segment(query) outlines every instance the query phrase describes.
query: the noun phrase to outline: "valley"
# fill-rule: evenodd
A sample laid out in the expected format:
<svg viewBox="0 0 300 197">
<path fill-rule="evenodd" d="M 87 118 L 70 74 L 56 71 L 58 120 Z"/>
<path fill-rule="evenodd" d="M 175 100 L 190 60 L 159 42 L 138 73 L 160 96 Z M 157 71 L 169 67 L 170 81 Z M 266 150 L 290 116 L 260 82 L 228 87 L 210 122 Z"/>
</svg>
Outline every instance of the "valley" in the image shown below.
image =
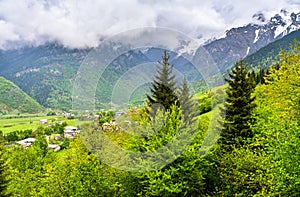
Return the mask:
<svg viewBox="0 0 300 197">
<path fill-rule="evenodd" d="M 94 48 L 78 49 L 69 49 L 58 43 L 48 43 L 36 47 L 26 47 L 19 49 L 4 51 L 0 51 L 0 74 L 17 85 L 25 92 L 45 108 L 49 108 L 65 110 L 70 110 L 72 105 L 72 87 L 81 63 Z M 297 31 L 300 27 L 299 18 L 297 13 L 289 13 L 283 10 L 262 24 L 249 24 L 242 27 L 235 28 L 228 30 L 225 36 L 204 44 L 203 47 L 213 59 L 221 72 L 224 72 L 233 66 L 234 62 L 242 58 L 246 58 L 246 62 L 253 58 L 249 64 L 259 65 L 262 60 L 259 54 L 265 53 L 264 50 L 271 54 L 273 58 L 277 56 L 280 48 L 287 49 L 292 40 L 299 38 Z M 111 101 L 113 88 L 116 82 L 124 73 L 138 65 L 148 63 L 156 63 L 161 57 L 163 49 L 153 48 L 137 50 L 130 50 L 113 61 L 106 69 L 97 87 L 96 94 L 97 109 L 110 108 L 107 104 Z M 187 76 L 189 83 L 195 83 L 200 80 L 202 76 L 196 73 L 191 64 L 181 56 L 179 56 L 175 53 L 193 55 L 197 52 L 184 51 L 186 42 L 183 45 L 178 47 L 178 51 L 170 53 L 171 57 L 170 61 L 178 71 Z M 134 99 L 139 103 L 143 102 L 139 96 Z M 147 88 L 136 94 L 144 94 Z M 271 58 L 263 57 L 264 61 Z M 253 18 L 257 20 L 257 15 Z M 273 42 L 278 44 L 274 46 Z M 267 46 L 269 48 L 262 49 Z"/>
<path fill-rule="evenodd" d="M 300 196 L 300 43 L 300 13 L 282 10 L 268 19 L 261 11 L 253 15 L 252 22 L 239 27 L 231 28 L 221 37 L 209 40 L 195 48 L 189 46 L 192 42 L 181 40 L 180 36 L 168 35 L 165 30 L 163 37 L 174 50 L 149 46 L 139 48 L 119 42 L 104 42 L 102 37 L 99 46 L 77 47 L 69 47 L 55 39 L 36 45 L 26 45 L 18 48 L 0 49 L 0 196 L 152 196 L 204 196 Z M 127 36 L 135 41 L 141 33 L 149 36 L 149 42 L 156 36 L 150 35 L 152 28 L 145 28 L 145 32 L 135 32 Z M 107 66 L 103 64 L 113 56 L 117 56 Z M 0 13 L 0 29 L 2 24 L 2 18 Z M 199 67 L 195 67 L 194 62 L 199 63 Z M 100 47 L 103 53 L 97 53 Z"/>
<path fill-rule="evenodd" d="M 44 127 L 49 125 L 47 124 L 52 124 L 61 122 L 65 122 L 70 126 L 78 126 L 83 124 L 90 123 L 93 121 L 91 120 L 85 120 L 85 121 L 77 119 L 70 119 L 66 118 L 63 116 L 56 116 L 58 115 L 52 116 L 47 116 L 43 114 L 23 114 L 25 115 L 19 114 L 21 115 L 14 116 L 10 115 L 6 116 L 1 116 L 0 119 L 0 131 L 2 131 L 4 135 L 5 134 L 15 131 L 28 130 L 35 130 L 39 127 Z M 41 120 L 47 120 L 47 123 L 41 123 Z"/>
</svg>

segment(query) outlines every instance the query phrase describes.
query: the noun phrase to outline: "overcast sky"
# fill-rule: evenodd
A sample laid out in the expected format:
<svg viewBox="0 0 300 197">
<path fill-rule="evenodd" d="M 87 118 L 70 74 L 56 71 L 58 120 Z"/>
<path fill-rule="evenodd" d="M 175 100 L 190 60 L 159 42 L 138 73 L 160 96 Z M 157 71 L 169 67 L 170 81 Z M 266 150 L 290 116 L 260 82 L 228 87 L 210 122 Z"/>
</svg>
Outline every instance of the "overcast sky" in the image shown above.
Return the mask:
<svg viewBox="0 0 300 197">
<path fill-rule="evenodd" d="M 62 1 L 56 0 L 0 0 L 0 48 L 3 49 L 13 44 L 18 46 L 42 44 L 47 41 L 56 41 L 68 47 L 72 48 L 76 47 L 97 46 L 100 38 L 105 38 L 109 36 L 135 28 L 148 27 L 165 27 L 180 31 L 194 38 L 198 38 L 202 36 L 209 37 L 213 36 L 217 37 L 223 34 L 228 29 L 246 24 L 252 21 L 252 15 L 258 12 L 263 12 L 269 17 L 283 9 L 291 11 L 300 11 L 300 1 L 296 0 L 77 0 L 66 0 Z"/>
</svg>

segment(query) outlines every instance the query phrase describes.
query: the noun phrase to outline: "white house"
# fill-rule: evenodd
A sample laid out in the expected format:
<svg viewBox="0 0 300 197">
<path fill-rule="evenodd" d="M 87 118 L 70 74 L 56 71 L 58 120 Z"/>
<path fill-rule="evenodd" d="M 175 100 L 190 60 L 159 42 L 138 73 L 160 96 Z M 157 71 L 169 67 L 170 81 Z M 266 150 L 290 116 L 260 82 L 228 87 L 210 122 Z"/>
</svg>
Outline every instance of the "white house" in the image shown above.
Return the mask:
<svg viewBox="0 0 300 197">
<path fill-rule="evenodd" d="M 56 152 L 60 150 L 61 148 L 59 145 L 55 144 L 48 144 L 48 148 L 52 149 L 55 153 Z"/>
<path fill-rule="evenodd" d="M 39 124 L 44 124 L 48 123 L 48 120 L 46 119 L 41 119 L 39 122 Z"/>
<path fill-rule="evenodd" d="M 80 133 L 80 131 L 77 127 L 71 126 L 67 126 L 64 131 L 64 137 L 67 138 L 75 138 L 76 136 L 76 134 Z"/>
<path fill-rule="evenodd" d="M 24 139 L 20 141 L 16 142 L 16 143 L 25 147 L 31 146 L 32 144 L 36 139 L 34 138 L 28 138 Z"/>
<path fill-rule="evenodd" d="M 34 138 L 27 138 L 17 142 L 16 143 L 22 146 L 27 147 L 31 146 L 34 141 L 35 143 L 36 139 Z M 50 144 L 49 143 L 48 148 L 55 150 L 53 151 L 56 152 L 60 150 L 62 148 L 58 145 L 54 144 Z"/>
<path fill-rule="evenodd" d="M 120 116 L 125 114 L 125 112 L 121 111 L 117 111 L 119 112 L 115 112 L 115 118 L 121 117 Z"/>
</svg>

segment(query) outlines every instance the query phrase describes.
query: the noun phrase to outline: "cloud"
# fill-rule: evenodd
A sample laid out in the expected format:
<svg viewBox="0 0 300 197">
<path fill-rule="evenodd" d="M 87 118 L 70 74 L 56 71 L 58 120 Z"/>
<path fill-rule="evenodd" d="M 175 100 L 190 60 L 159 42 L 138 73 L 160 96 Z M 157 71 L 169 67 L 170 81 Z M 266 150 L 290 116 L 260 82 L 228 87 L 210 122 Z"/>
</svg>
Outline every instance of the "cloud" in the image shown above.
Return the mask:
<svg viewBox="0 0 300 197">
<path fill-rule="evenodd" d="M 72 48 L 89 47 L 97 46 L 100 39 L 109 36 L 135 28 L 160 26 L 175 29 L 195 38 L 203 36 L 205 37 L 218 36 L 231 27 L 243 25 L 249 23 L 253 14 L 259 11 L 261 11 L 271 15 L 278 12 L 283 8 L 294 11 L 298 9 L 300 12 L 300 6 L 298 2 L 291 0 L 277 0 L 275 4 L 273 0 L 254 0 L 250 1 L 230 0 L 191 0 L 187 1 L 179 0 L 169 0 L 163 1 L 155 0 L 151 1 L 145 0 L 116 0 L 112 1 L 100 0 L 88 0 L 84 1 L 68 0 L 63 1 L 53 0 L 44 1 L 40 0 L 30 0 L 18 1 L 4 0 L 0 2 L 0 48 L 8 48 L 12 46 L 37 45 L 47 42 L 51 42 L 55 41 Z"/>
</svg>

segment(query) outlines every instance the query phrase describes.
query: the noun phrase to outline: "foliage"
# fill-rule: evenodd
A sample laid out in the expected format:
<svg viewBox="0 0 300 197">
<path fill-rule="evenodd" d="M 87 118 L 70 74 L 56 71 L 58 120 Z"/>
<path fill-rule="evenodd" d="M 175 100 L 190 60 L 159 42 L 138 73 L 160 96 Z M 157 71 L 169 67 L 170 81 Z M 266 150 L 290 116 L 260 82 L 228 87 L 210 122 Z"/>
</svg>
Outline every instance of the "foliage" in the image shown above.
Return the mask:
<svg viewBox="0 0 300 197">
<path fill-rule="evenodd" d="M 64 150 L 62 149 L 67 149 L 69 146 L 71 141 L 70 138 L 65 138 L 61 144 L 60 145 L 61 149 Z"/>
<path fill-rule="evenodd" d="M 195 118 L 197 114 L 196 102 L 192 99 L 192 95 L 190 93 L 190 88 L 187 82 L 186 77 L 184 77 L 183 81 L 179 89 L 179 100 L 182 112 L 183 117 L 185 122 L 191 123 L 195 121 Z"/>
<path fill-rule="evenodd" d="M 267 184 L 262 190 L 262 195 L 278 196 L 276 195 L 287 196 L 296 196 L 300 195 L 300 167 L 299 133 L 300 129 L 299 124 L 299 100 L 300 92 L 299 83 L 300 65 L 299 56 L 300 52 L 297 41 L 289 52 L 280 51 L 280 61 L 277 62 L 279 69 L 272 67 L 271 66 L 270 73 L 266 78 L 266 84 L 260 86 L 257 90 L 257 99 L 258 108 L 255 113 L 257 121 L 253 128 L 256 135 L 256 142 L 253 146 L 261 149 L 268 153 L 268 159 L 264 164 L 269 167 L 266 168 L 264 180 Z"/>
<path fill-rule="evenodd" d="M 7 187 L 9 183 L 7 178 L 7 174 L 6 167 L 7 167 L 5 161 L 3 157 L 3 154 L 4 148 L 2 144 L 0 144 L 0 196 L 3 197 L 9 196 L 7 192 Z M 0 141 L 1 143 L 1 139 Z"/>
<path fill-rule="evenodd" d="M 277 70 L 275 66 L 271 66 L 270 70 L 270 74 L 266 78 L 267 86 L 263 86 L 264 90 L 266 91 L 266 95 L 270 97 L 269 102 L 273 102 L 277 104 L 272 107 L 281 109 L 282 113 L 280 113 L 280 116 L 285 118 L 287 121 L 286 117 L 299 117 L 299 110 L 298 105 L 299 107 L 300 90 L 299 86 L 300 82 L 300 71 L 299 50 L 300 52 L 299 46 L 297 41 L 294 46 L 291 46 L 291 52 L 286 52 L 282 51 L 279 55 L 280 59 L 281 60 L 277 63 L 279 68 Z M 292 113 L 292 116 L 291 116 L 286 113 Z M 273 95 L 277 95 L 276 99 Z"/>
<path fill-rule="evenodd" d="M 136 140 L 133 149 L 144 152 L 157 151 L 158 160 L 165 158 L 164 163 L 165 161 L 164 167 L 158 169 L 137 174 L 140 183 L 142 188 L 138 195 L 143 196 L 199 196 L 199 194 L 205 190 L 203 186 L 204 185 L 203 178 L 205 162 L 199 157 L 199 152 L 203 138 L 203 133 L 197 129 L 196 122 L 191 122 L 181 119 L 182 111 L 175 105 L 174 105 L 165 113 L 159 110 L 152 121 L 145 133 L 148 135 L 142 139 Z M 163 147 L 166 149 L 162 154 L 158 151 Z M 170 142 L 177 144 L 175 145 L 169 145 Z M 147 166 L 147 162 L 143 165 Z M 153 128 L 155 131 L 153 134 Z"/>
<path fill-rule="evenodd" d="M 32 133 L 32 130 L 30 129 L 26 129 L 28 130 L 20 130 L 14 131 L 4 135 L 4 140 L 8 142 L 12 142 L 24 139 L 30 137 Z"/>
<path fill-rule="evenodd" d="M 101 112 L 98 114 L 99 116 L 98 122 L 101 127 L 104 123 L 109 122 L 113 119 L 114 115 L 114 112 L 112 111 L 106 111 L 108 112 L 103 111 L 105 112 Z"/>
<path fill-rule="evenodd" d="M 224 150 L 230 151 L 232 147 L 240 147 L 244 145 L 249 139 L 253 137 L 253 134 L 251 130 L 250 125 L 252 118 L 251 114 L 256 105 L 253 102 L 255 98 L 251 96 L 254 91 L 255 83 L 254 79 L 246 67 L 244 62 L 242 61 L 236 63 L 229 74 L 230 79 L 225 79 L 229 85 L 228 89 L 226 90 L 227 98 L 223 112 L 221 112 L 225 114 L 225 118 L 223 128 L 221 132 L 219 141 L 218 142 Z"/>
<path fill-rule="evenodd" d="M 253 68 L 257 70 L 261 68 L 268 69 L 271 64 L 276 64 L 276 62 L 280 60 L 279 56 L 278 55 L 280 52 L 280 50 L 288 51 L 290 48 L 291 43 L 293 43 L 296 38 L 299 38 L 300 30 L 297 30 L 278 40 L 267 45 L 256 52 L 248 56 L 244 59 L 245 61 L 249 66 L 249 67 Z"/>
<path fill-rule="evenodd" d="M 15 110 L 22 113 L 37 113 L 43 110 L 43 108 L 34 100 L 30 97 L 18 87 L 16 85 L 2 77 L 0 77 L 0 105 L 1 103 L 0 109 L 0 113 L 4 113 L 4 114 L 12 111 Z"/>
<path fill-rule="evenodd" d="M 194 99 L 199 103 L 199 109 L 198 113 L 201 115 L 211 111 L 216 107 L 223 103 L 225 100 L 225 93 L 224 93 L 227 86 L 225 85 L 222 86 L 213 88 L 213 89 L 208 90 L 200 92 L 194 95 L 193 98 Z"/>
<path fill-rule="evenodd" d="M 224 152 L 221 150 L 217 150 L 222 147 L 215 147 L 214 151 L 205 156 L 206 160 L 211 164 L 207 169 L 207 174 L 205 177 L 208 193 L 212 196 L 254 196 L 261 191 L 265 183 L 260 177 L 265 176 L 265 172 L 266 166 L 263 166 L 263 164 L 266 159 L 264 153 L 255 152 L 247 147 L 239 148 L 235 148 L 230 152 Z"/>
<path fill-rule="evenodd" d="M 16 145 L 1 148 L 0 156 L 0 164 L 4 164 L 5 168 L 0 168 L 0 181 L 5 173 L 8 182 L 4 184 L 8 193 L 14 196 L 296 196 L 300 196 L 300 104 L 299 100 L 300 96 L 300 71 L 299 48 L 297 44 L 288 52 L 282 51 L 276 64 L 277 68 L 271 67 L 269 72 L 264 79 L 266 83 L 260 84 L 254 89 L 254 78 L 245 68 L 242 62 L 238 62 L 229 76 L 227 93 L 228 99 L 225 107 L 227 115 L 222 133 L 223 139 L 217 144 L 213 144 L 218 133 L 211 128 L 217 125 L 217 120 L 212 119 L 212 113 L 219 113 L 219 109 L 213 105 L 221 103 L 221 92 L 224 87 L 213 91 L 203 93 L 196 99 L 211 98 L 213 110 L 200 116 L 199 123 L 191 121 L 189 125 L 183 118 L 184 109 L 173 104 L 168 111 L 157 110 L 155 115 L 146 120 L 144 116 L 146 112 L 145 108 L 131 108 L 126 118 L 132 117 L 132 125 L 139 125 L 139 133 L 131 127 L 115 132 L 106 132 L 102 130 L 98 123 L 82 126 L 80 136 L 73 141 L 65 140 L 62 151 L 54 152 L 47 148 L 48 144 L 44 136 L 44 127 L 39 128 L 37 140 L 32 146 L 25 148 Z M 102 154 L 107 154 L 101 150 L 105 144 L 108 139 L 121 148 L 134 152 L 139 151 L 145 153 L 161 153 L 156 157 L 151 159 L 131 160 L 133 166 L 140 165 L 148 167 L 159 160 L 163 160 L 165 165 L 150 171 L 138 172 L 129 172 L 115 169 L 96 158 Z M 224 147 L 224 132 L 238 136 L 239 140 L 229 137 L 233 145 L 228 152 L 226 142 Z M 90 134 L 91 144 L 87 143 L 84 139 L 85 134 Z M 126 155 L 115 162 L 122 163 L 120 159 L 126 161 L 131 158 Z M 120 152 L 112 151 L 107 157 L 115 157 Z M 187 92 L 187 85 L 182 85 L 181 92 Z M 100 138 L 99 133 L 105 134 L 109 139 Z M 245 133 L 236 132 L 245 129 Z M 17 135 L 28 135 L 21 132 Z M 45 131 L 52 133 L 51 129 Z M 170 142 L 174 143 L 171 147 Z"/>
<path fill-rule="evenodd" d="M 300 51 L 297 46 L 293 46 L 293 52 L 286 52 L 282 51 L 280 55 L 281 60 L 277 62 L 278 68 L 271 68 L 269 73 L 266 77 L 266 84 L 258 85 L 255 91 L 257 107 L 253 111 L 252 116 L 256 121 L 251 123 L 251 129 L 254 135 L 249 143 L 243 147 L 233 148 L 231 152 L 225 152 L 221 150 L 222 146 L 216 146 L 214 151 L 210 154 L 206 156 L 207 161 L 211 164 L 207 171 L 205 178 L 209 195 L 214 196 L 299 196 L 300 170 L 299 139 L 299 127 L 297 115 L 299 109 L 298 96 L 300 89 L 296 84 L 299 77 L 299 61 L 298 56 Z"/>
<path fill-rule="evenodd" d="M 176 103 L 179 104 L 177 94 L 176 96 L 175 87 L 175 80 L 174 82 L 175 75 L 172 74 L 173 66 L 170 65 L 169 61 L 170 55 L 166 52 L 168 51 L 164 51 L 164 53 L 162 57 L 162 61 L 159 61 L 160 66 L 157 71 L 157 75 L 155 76 L 155 80 L 152 82 L 151 95 L 147 95 L 148 105 L 151 107 L 155 107 L 155 103 L 157 105 L 160 105 L 156 107 L 166 110 L 170 109 L 172 105 Z M 154 112 L 155 114 L 155 110 L 154 108 Z"/>
<path fill-rule="evenodd" d="M 210 98 L 208 94 L 207 96 L 203 97 L 200 101 L 199 106 L 200 114 L 203 114 L 208 112 L 212 110 L 212 101 L 211 96 Z"/>
</svg>

